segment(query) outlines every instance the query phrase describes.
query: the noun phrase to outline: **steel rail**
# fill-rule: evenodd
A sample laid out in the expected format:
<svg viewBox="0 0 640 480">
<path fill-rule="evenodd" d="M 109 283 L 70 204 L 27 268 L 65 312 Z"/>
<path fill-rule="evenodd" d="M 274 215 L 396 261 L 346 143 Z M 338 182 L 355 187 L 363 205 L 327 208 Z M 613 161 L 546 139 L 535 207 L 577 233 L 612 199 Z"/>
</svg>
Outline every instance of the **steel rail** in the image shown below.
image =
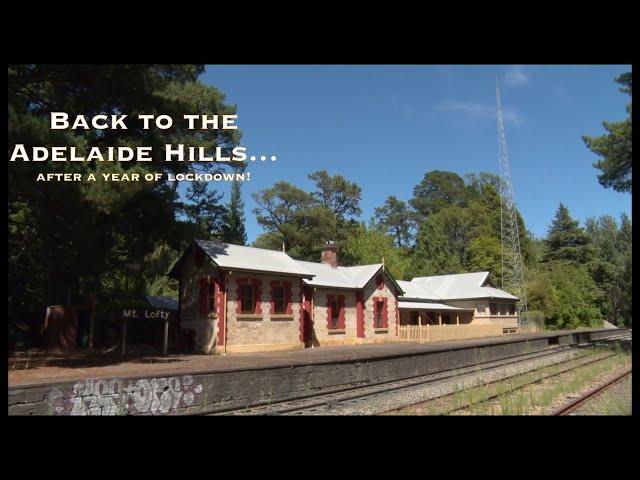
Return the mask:
<svg viewBox="0 0 640 480">
<path fill-rule="evenodd" d="M 474 406 L 489 402 L 496 399 L 505 394 L 509 394 L 530 386 L 537 384 L 547 379 L 556 377 L 560 375 L 598 362 L 603 361 L 616 355 L 615 353 L 603 356 L 597 358 L 553 373 L 539 378 L 531 382 L 511 388 L 475 402 L 470 402 L 465 405 L 444 411 L 439 415 L 448 415 L 459 411 L 468 409 Z M 511 379 L 531 373 L 532 372 L 525 372 L 527 373 L 518 374 L 488 383 L 486 384 L 488 385 Z M 552 365 L 531 371 L 533 372 L 551 367 Z M 562 363 L 567 363 L 572 360 L 570 360 Z"/>
<path fill-rule="evenodd" d="M 628 369 L 607 382 L 595 388 L 584 394 L 577 399 L 561 407 L 552 413 L 553 416 L 567 416 L 582 405 L 615 385 L 632 373 L 632 368 Z"/>
</svg>

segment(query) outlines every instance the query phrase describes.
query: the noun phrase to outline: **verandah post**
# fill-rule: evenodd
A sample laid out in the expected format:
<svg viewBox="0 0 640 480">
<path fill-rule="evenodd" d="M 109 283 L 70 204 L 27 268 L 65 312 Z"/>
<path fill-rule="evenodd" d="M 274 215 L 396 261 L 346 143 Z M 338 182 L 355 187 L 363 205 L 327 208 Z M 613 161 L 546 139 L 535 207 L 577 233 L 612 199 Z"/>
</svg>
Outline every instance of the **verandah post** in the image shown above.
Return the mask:
<svg viewBox="0 0 640 480">
<path fill-rule="evenodd" d="M 164 328 L 164 333 L 163 352 L 164 356 L 167 356 L 168 352 L 168 339 L 169 321 L 168 316 L 165 321 Z"/>
<path fill-rule="evenodd" d="M 124 356 L 126 353 L 126 326 L 127 324 L 126 317 L 123 317 L 123 322 L 122 341 L 122 355 Z"/>
</svg>

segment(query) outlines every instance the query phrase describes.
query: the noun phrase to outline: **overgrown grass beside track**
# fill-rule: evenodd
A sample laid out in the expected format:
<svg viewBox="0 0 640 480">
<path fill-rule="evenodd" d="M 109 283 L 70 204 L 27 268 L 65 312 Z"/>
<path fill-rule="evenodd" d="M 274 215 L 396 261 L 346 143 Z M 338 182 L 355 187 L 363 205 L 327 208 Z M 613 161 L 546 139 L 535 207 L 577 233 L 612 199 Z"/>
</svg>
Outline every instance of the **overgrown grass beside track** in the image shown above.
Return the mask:
<svg viewBox="0 0 640 480">
<path fill-rule="evenodd" d="M 618 350 L 613 352 L 609 349 L 591 348 L 585 350 L 585 354 L 566 362 L 542 368 L 504 380 L 485 384 L 470 388 L 456 387 L 453 394 L 408 407 L 394 413 L 404 415 L 517 415 L 548 414 L 550 409 L 568 396 L 577 394 L 596 382 L 600 381 L 629 366 L 631 362 L 630 356 Z"/>
</svg>

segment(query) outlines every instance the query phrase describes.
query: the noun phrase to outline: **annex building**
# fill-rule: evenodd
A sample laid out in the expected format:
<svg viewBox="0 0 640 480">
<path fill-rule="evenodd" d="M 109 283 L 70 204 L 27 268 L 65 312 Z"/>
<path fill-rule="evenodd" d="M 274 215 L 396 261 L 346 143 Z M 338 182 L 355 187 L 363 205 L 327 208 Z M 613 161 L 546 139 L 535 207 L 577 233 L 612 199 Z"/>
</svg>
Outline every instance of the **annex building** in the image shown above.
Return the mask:
<svg viewBox="0 0 640 480">
<path fill-rule="evenodd" d="M 503 333 L 515 332 L 517 328 L 516 297 L 493 287 L 488 282 L 488 272 L 484 272 L 415 278 L 410 281 L 398 281 L 380 264 L 345 267 L 338 264 L 338 247 L 330 241 L 323 246 L 319 263 L 295 260 L 283 252 L 195 239 L 172 267 L 168 274 L 179 280 L 178 326 L 180 330 L 192 340 L 194 351 L 206 353 L 254 352 L 327 346 L 400 341 L 400 329 L 431 325 L 436 329 L 446 325 L 493 325 L 494 332 L 500 324 Z"/>
</svg>

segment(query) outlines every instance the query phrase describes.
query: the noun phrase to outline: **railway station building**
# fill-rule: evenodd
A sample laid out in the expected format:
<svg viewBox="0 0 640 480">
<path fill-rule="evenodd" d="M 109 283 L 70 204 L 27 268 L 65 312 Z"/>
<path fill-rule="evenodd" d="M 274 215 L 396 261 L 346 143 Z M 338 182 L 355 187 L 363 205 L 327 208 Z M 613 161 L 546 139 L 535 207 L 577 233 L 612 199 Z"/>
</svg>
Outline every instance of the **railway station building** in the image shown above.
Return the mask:
<svg viewBox="0 0 640 480">
<path fill-rule="evenodd" d="M 195 239 L 172 267 L 168 274 L 179 280 L 178 327 L 183 334 L 193 338 L 193 351 L 205 353 L 254 352 L 399 341 L 399 328 L 408 325 L 484 324 L 500 323 L 506 333 L 517 328 L 516 297 L 493 287 L 488 283 L 488 272 L 414 278 L 411 282 L 395 280 L 382 263 L 347 267 L 338 265 L 338 246 L 328 241 L 322 248 L 320 262 L 299 261 L 282 252 Z"/>
</svg>

